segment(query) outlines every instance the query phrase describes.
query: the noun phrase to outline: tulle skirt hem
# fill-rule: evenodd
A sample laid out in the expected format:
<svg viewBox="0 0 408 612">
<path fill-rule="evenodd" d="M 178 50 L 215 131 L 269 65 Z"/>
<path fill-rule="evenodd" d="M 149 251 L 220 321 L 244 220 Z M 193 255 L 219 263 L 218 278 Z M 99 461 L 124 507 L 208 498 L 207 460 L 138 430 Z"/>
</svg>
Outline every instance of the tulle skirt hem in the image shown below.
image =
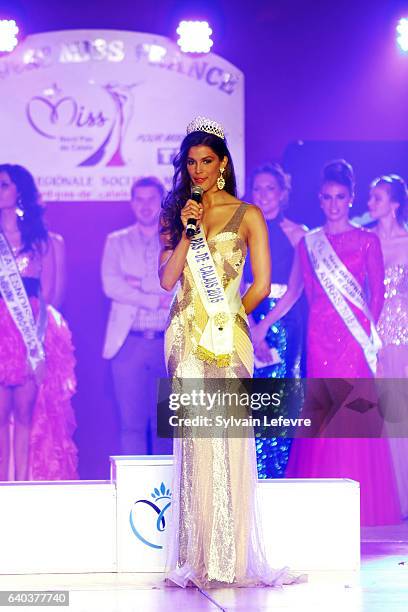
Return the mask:
<svg viewBox="0 0 408 612">
<path fill-rule="evenodd" d="M 291 574 L 288 567 L 284 567 L 278 570 L 271 569 L 263 576 L 258 577 L 254 576 L 237 577 L 231 582 L 226 582 L 221 580 L 211 579 L 206 576 L 202 577 L 190 567 L 183 566 L 168 572 L 165 577 L 165 584 L 168 586 L 175 586 L 183 588 L 191 587 L 206 588 L 239 588 L 262 587 L 273 587 L 278 588 L 287 585 L 304 583 L 308 581 L 308 577 L 306 574 L 296 575 Z"/>
</svg>

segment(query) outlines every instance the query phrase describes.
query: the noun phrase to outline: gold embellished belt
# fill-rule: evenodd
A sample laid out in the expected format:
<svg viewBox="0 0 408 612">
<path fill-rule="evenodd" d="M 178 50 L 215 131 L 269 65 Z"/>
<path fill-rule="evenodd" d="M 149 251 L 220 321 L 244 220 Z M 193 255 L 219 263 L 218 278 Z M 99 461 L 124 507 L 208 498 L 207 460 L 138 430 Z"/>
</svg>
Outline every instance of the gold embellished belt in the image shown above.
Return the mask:
<svg viewBox="0 0 408 612">
<path fill-rule="evenodd" d="M 214 365 L 221 368 L 224 367 L 228 367 L 231 363 L 231 354 L 219 354 L 217 355 L 213 352 L 199 345 L 195 352 L 196 356 L 202 361 L 206 362 L 211 365 Z"/>
<path fill-rule="evenodd" d="M 272 283 L 271 285 L 271 289 L 268 297 L 271 298 L 278 299 L 282 297 L 286 292 L 288 288 L 288 285 L 284 284 Z"/>
</svg>

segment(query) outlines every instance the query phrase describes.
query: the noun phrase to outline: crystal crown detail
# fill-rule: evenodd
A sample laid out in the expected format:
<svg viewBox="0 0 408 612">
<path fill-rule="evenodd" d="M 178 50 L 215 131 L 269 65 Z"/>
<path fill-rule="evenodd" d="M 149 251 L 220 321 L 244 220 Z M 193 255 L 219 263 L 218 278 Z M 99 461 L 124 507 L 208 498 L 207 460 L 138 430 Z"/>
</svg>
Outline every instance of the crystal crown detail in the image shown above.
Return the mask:
<svg viewBox="0 0 408 612">
<path fill-rule="evenodd" d="M 224 134 L 224 130 L 221 124 L 217 122 L 206 117 L 198 116 L 189 123 L 187 127 L 187 134 L 197 131 L 203 131 L 215 135 L 223 140 L 225 138 Z"/>
</svg>

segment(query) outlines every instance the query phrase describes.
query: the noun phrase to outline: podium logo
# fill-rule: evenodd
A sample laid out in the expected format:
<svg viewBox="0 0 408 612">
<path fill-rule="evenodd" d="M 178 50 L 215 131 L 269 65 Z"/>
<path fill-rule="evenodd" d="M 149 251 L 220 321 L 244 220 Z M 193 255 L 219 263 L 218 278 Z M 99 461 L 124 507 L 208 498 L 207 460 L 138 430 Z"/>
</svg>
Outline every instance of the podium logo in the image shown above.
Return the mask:
<svg viewBox="0 0 408 612">
<path fill-rule="evenodd" d="M 163 545 L 159 543 L 161 538 L 160 536 L 166 529 L 166 520 L 165 515 L 171 504 L 171 490 L 162 482 L 159 488 L 155 488 L 151 494 L 152 501 L 148 499 L 140 499 L 135 501 L 130 511 L 129 520 L 132 531 L 137 538 L 144 544 L 149 547 L 155 549 L 162 549 Z"/>
</svg>

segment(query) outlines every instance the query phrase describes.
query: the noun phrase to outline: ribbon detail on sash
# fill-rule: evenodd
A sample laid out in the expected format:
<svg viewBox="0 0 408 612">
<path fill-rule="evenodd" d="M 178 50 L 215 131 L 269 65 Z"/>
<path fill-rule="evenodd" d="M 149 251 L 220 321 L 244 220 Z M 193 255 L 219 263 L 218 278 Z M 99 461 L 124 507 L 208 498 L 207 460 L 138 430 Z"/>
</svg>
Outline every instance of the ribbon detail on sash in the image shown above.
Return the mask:
<svg viewBox="0 0 408 612">
<path fill-rule="evenodd" d="M 43 343 L 46 321 L 45 306 L 40 307 L 40 314 L 36 325 L 29 299 L 15 259 L 9 244 L 4 234 L 0 231 L 0 291 L 9 312 L 23 340 L 27 350 L 27 359 L 34 373 L 38 372 L 45 359 L 45 355 Z"/>
<path fill-rule="evenodd" d="M 335 309 L 342 319 L 350 332 L 361 347 L 371 371 L 375 376 L 377 365 L 377 353 L 381 346 L 381 341 L 377 332 L 362 289 L 357 281 L 336 253 L 322 228 L 307 233 L 305 239 L 306 245 L 311 263 L 318 280 Z M 370 337 L 366 332 L 350 307 L 347 300 L 361 311 L 370 323 Z"/>
<path fill-rule="evenodd" d="M 231 312 L 229 302 L 218 274 L 202 228 L 200 227 L 192 238 L 187 256 L 187 261 L 203 304 L 209 318 L 201 337 L 196 352 L 198 358 L 220 367 L 230 366 L 233 347 L 233 326 L 235 318 L 235 314 Z"/>
</svg>

